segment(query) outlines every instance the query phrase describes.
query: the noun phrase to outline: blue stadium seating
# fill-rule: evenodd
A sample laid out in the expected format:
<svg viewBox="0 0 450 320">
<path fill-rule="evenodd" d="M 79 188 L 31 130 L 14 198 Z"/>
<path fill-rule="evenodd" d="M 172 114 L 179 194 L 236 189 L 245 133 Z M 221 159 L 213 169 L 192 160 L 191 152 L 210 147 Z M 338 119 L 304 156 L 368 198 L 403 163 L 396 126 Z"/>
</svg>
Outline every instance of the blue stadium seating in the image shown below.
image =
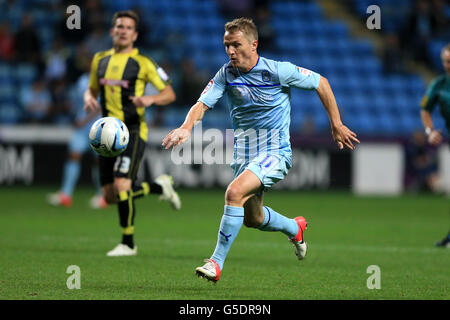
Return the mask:
<svg viewBox="0 0 450 320">
<path fill-rule="evenodd" d="M 16 84 L 25 85 L 29 84 L 34 80 L 37 75 L 37 70 L 36 66 L 29 64 L 25 63 L 21 63 L 16 67 L 14 71 L 14 75 L 12 78 L 15 82 Z"/>
<path fill-rule="evenodd" d="M 419 96 L 424 94 L 425 86 L 422 79 L 416 76 L 383 75 L 381 62 L 374 52 L 373 45 L 367 40 L 357 40 L 352 39 L 345 24 L 341 22 L 329 22 L 323 19 L 320 8 L 316 3 L 308 1 L 297 2 L 293 1 L 271 3 L 273 26 L 279 34 L 277 42 L 281 50 L 287 52 L 289 56 L 297 56 L 300 65 L 318 72 L 329 79 L 342 112 L 355 126 L 360 133 L 371 134 L 381 133 L 409 134 L 420 120 L 418 109 Z M 398 1 L 356 1 L 356 6 L 361 15 L 366 15 L 365 11 L 370 4 L 378 4 L 387 10 L 398 3 L 401 9 L 405 11 L 410 1 L 406 0 Z M 314 110 L 319 110 L 320 102 L 310 97 L 304 96 L 301 102 L 307 105 L 311 105 Z M 396 118 L 404 112 L 409 113 L 405 117 L 404 124 L 395 126 Z M 301 121 L 301 117 L 295 113 L 292 122 L 298 127 L 297 121 Z M 319 112 L 312 112 L 313 116 L 322 117 Z M 292 99 L 293 103 L 297 97 L 293 94 Z M 321 123 L 321 118 L 317 118 L 316 122 Z M 295 16 L 303 19 L 290 19 Z M 404 94 L 394 96 L 399 92 Z"/>
<path fill-rule="evenodd" d="M 408 134 L 420 124 L 419 103 L 426 87 L 422 78 L 414 75 L 397 75 L 385 76 L 382 72 L 382 62 L 376 54 L 371 41 L 352 38 L 347 23 L 326 19 L 322 13 L 322 8 L 313 0 L 270 1 L 272 25 L 276 33 L 276 42 L 279 52 L 271 53 L 270 58 L 288 61 L 318 72 L 329 79 L 342 113 L 360 134 L 379 134 L 383 133 Z M 146 35 L 149 39 L 161 41 L 178 32 L 177 42 L 170 45 L 168 56 L 179 61 L 182 56 L 191 56 L 197 67 L 213 74 L 227 60 L 222 41 L 224 19 L 221 15 L 217 2 L 208 0 L 178 0 L 168 1 L 146 0 L 121 0 L 113 1 L 101 0 L 108 13 L 131 8 L 140 8 L 142 14 L 151 18 L 152 33 Z M 19 65 L 12 70 L 8 65 L 0 63 L 0 122 L 13 122 L 19 120 L 21 111 L 13 96 L 19 85 L 29 84 L 37 75 L 36 67 L 28 65 Z M 57 16 L 44 9 L 49 0 L 17 0 L 18 5 L 14 12 L 8 12 L 7 17 L 15 31 L 24 12 L 32 12 L 45 51 L 49 48 L 54 38 L 54 30 L 49 26 L 49 22 L 56 22 Z M 325 112 L 316 94 L 308 91 L 292 90 L 292 129 L 296 130 L 300 128 L 305 117 L 312 117 L 318 130 L 327 130 L 328 124 Z M 414 0 L 353 0 L 355 12 L 362 17 L 367 17 L 366 8 L 373 3 L 381 7 L 384 16 L 395 17 L 394 23 L 388 24 L 388 19 L 382 19 L 383 30 L 396 30 L 412 4 Z M 204 124 L 213 126 L 215 121 L 220 126 L 228 125 L 223 114 L 227 111 L 223 108 L 207 119 Z M 439 54 L 444 42 L 438 39 L 430 46 L 436 68 L 442 69 Z M 172 127 L 184 118 L 179 111 L 166 117 L 166 125 Z M 6 15 L 0 12 L 0 18 Z"/>
<path fill-rule="evenodd" d="M 443 68 L 441 58 L 441 51 L 443 47 L 449 43 L 448 39 L 447 41 L 443 39 L 436 39 L 432 41 L 431 41 L 430 45 L 429 52 L 432 62 L 434 66 L 437 70 L 443 70 Z"/>
<path fill-rule="evenodd" d="M 11 124 L 18 123 L 22 118 L 22 110 L 17 100 L 17 93 L 15 83 L 13 80 L 15 74 L 14 69 L 5 63 L 0 63 L 0 123 L 4 123 Z"/>
</svg>

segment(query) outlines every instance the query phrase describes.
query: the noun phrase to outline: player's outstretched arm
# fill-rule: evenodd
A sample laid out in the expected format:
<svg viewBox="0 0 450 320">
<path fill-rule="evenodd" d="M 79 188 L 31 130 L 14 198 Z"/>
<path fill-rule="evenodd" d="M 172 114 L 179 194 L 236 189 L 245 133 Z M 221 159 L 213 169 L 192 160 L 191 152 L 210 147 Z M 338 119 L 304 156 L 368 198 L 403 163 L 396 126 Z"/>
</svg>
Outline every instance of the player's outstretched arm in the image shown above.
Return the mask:
<svg viewBox="0 0 450 320">
<path fill-rule="evenodd" d="M 338 145 L 341 150 L 345 146 L 352 150 L 354 149 L 354 142 L 358 143 L 360 142 L 356 137 L 357 135 L 349 129 L 342 123 L 338 107 L 333 93 L 328 81 L 325 77 L 321 77 L 319 85 L 316 90 L 322 103 L 327 111 L 330 121 L 332 133 L 334 139 Z"/>
<path fill-rule="evenodd" d="M 171 131 L 163 140 L 162 145 L 167 151 L 170 147 L 174 147 L 188 140 L 191 134 L 194 125 L 198 123 L 203 117 L 205 111 L 209 109 L 206 105 L 199 101 L 193 105 L 188 113 L 184 122 L 180 127 Z"/>
<path fill-rule="evenodd" d="M 130 96 L 129 98 L 133 103 L 137 107 L 149 107 L 153 104 L 163 106 L 171 103 L 176 100 L 176 95 L 171 85 L 168 85 L 156 95 L 140 96 L 141 97 Z"/>
<path fill-rule="evenodd" d="M 425 110 L 421 110 L 421 117 L 429 143 L 436 146 L 442 143 L 443 138 L 440 130 L 436 130 L 435 131 L 431 113 L 429 111 Z"/>
</svg>

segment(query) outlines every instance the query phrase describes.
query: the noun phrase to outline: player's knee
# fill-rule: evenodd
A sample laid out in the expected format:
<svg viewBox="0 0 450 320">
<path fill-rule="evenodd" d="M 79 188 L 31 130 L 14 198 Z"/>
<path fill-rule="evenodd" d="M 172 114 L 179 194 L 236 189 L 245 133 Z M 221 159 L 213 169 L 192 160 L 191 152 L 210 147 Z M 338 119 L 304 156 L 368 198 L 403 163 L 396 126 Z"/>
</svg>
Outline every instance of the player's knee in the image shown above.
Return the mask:
<svg viewBox="0 0 450 320">
<path fill-rule="evenodd" d="M 123 178 L 119 178 L 114 180 L 114 188 L 116 191 L 118 193 L 123 191 L 127 191 L 131 189 L 131 181 L 132 180 Z"/>
<path fill-rule="evenodd" d="M 242 205 L 243 203 L 243 193 L 241 189 L 238 185 L 231 184 L 227 189 L 225 195 L 225 201 L 227 205 Z"/>
</svg>

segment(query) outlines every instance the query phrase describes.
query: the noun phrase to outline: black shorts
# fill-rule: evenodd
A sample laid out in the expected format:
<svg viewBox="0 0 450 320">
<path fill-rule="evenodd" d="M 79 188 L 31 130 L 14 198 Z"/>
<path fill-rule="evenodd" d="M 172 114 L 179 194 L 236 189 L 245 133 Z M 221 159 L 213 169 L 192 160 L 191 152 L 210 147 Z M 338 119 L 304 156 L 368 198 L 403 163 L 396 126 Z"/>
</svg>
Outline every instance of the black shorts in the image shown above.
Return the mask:
<svg viewBox="0 0 450 320">
<path fill-rule="evenodd" d="M 139 131 L 131 131 L 129 138 L 129 143 L 125 151 L 117 157 L 105 157 L 99 156 L 99 160 L 100 182 L 102 186 L 113 183 L 115 177 L 119 177 L 131 179 L 133 181 L 136 179 L 140 163 L 144 154 L 146 142 L 140 138 Z"/>
</svg>

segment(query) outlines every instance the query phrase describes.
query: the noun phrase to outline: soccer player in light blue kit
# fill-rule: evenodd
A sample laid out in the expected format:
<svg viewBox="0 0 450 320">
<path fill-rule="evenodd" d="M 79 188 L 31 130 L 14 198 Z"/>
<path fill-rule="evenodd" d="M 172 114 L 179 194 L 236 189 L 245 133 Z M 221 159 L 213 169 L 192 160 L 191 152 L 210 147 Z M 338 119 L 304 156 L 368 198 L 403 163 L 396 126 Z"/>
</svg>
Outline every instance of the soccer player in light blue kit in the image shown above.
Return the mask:
<svg viewBox="0 0 450 320">
<path fill-rule="evenodd" d="M 298 260 L 305 258 L 307 248 L 303 235 L 307 225 L 305 218 L 301 216 L 291 219 L 263 205 L 263 192 L 285 177 L 291 165 L 291 151 L 289 131 L 290 119 L 290 86 L 308 90 L 316 90 L 329 116 L 333 138 L 341 150 L 346 146 L 353 151 L 355 142 L 359 143 L 356 134 L 343 125 L 335 99 L 327 79 L 312 71 L 298 67 L 288 62 L 279 62 L 260 57 L 257 52 L 258 36 L 256 27 L 252 20 L 245 18 L 239 18 L 225 24 L 224 45 L 230 61 L 221 68 L 207 86 L 196 103 L 192 107 L 181 127 L 171 131 L 165 138 L 162 144 L 166 149 L 184 142 L 190 137 L 193 126 L 202 119 L 205 111 L 213 108 L 216 103 L 223 95 L 227 96 L 234 129 L 235 141 L 234 159 L 231 166 L 234 171 L 234 179 L 229 185 L 225 194 L 225 205 L 215 250 L 210 259 L 206 259 L 203 266 L 196 268 L 197 275 L 215 282 L 219 280 L 226 256 L 242 225 L 264 231 L 279 231 L 286 234 L 293 245 Z"/>
<path fill-rule="evenodd" d="M 73 193 L 81 172 L 81 162 L 83 154 L 89 151 L 96 157 L 96 155 L 89 145 L 88 138 L 90 127 L 96 120 L 100 118 L 100 112 L 94 112 L 87 114 L 84 110 L 84 104 L 82 98 L 85 91 L 89 84 L 89 73 L 85 73 L 79 77 L 76 85 L 74 99 L 74 105 L 76 112 L 74 124 L 75 130 L 68 144 L 68 158 L 64 165 L 62 183 L 60 191 L 47 195 L 47 200 L 51 205 L 69 207 L 73 204 Z M 93 182 L 96 189 L 96 194 L 90 199 L 90 206 L 93 208 L 105 208 L 108 206 L 102 194 L 99 175 L 98 165 L 93 165 L 91 173 Z M 86 66 L 89 68 L 89 64 Z"/>
</svg>

